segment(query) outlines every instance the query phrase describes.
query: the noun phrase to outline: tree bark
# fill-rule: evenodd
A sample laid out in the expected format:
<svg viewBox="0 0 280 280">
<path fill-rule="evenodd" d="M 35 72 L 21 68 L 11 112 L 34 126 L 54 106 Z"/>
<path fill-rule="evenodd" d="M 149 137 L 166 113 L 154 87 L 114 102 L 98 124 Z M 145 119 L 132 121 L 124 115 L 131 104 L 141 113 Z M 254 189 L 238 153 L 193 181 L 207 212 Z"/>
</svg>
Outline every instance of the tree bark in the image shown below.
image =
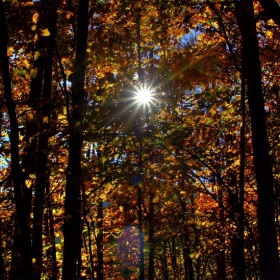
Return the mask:
<svg viewBox="0 0 280 280">
<path fill-rule="evenodd" d="M 14 191 L 14 198 L 16 209 L 16 218 L 18 227 L 20 242 L 19 252 L 20 256 L 20 266 L 17 270 L 22 270 L 17 279 L 31 279 L 32 271 L 31 243 L 30 234 L 30 230 L 27 219 L 25 204 L 22 192 L 23 190 L 23 186 L 21 178 L 21 171 L 19 153 L 19 145 L 18 136 L 19 134 L 15 103 L 14 103 L 12 94 L 11 81 L 9 69 L 9 60 L 7 54 L 8 35 L 4 10 L 3 1 L 1 0 L 0 3 L 0 32 L 1 36 L 0 45 L 0 55 L 2 71 L 2 76 L 4 88 L 4 96 L 10 121 L 10 132 L 11 162 L 11 175 Z"/>
<path fill-rule="evenodd" d="M 220 240 L 219 247 L 217 253 L 217 271 L 218 279 L 223 280 L 227 279 L 226 274 L 226 267 L 225 248 L 226 245 L 225 240 L 225 236 L 223 230 L 220 234 Z M 219 223 L 222 228 L 224 228 L 225 215 L 224 214 L 223 195 L 223 193 L 221 189 L 219 189 L 218 192 L 217 197 L 219 205 L 218 214 Z"/>
<path fill-rule="evenodd" d="M 56 7 L 55 5 L 49 6 L 47 2 L 43 9 L 42 17 L 44 17 L 44 22 L 51 22 L 47 25 L 51 35 L 45 38 L 46 42 L 45 43 L 48 56 L 43 60 L 42 64 L 44 71 L 43 77 L 44 81 L 42 91 L 42 107 L 39 113 L 42 117 L 40 124 L 40 130 L 38 140 L 38 158 L 36 172 L 36 181 L 34 205 L 33 240 L 32 239 L 33 257 L 35 260 L 36 268 L 33 273 L 33 280 L 41 280 L 43 245 L 42 235 L 43 225 L 43 210 L 46 186 L 48 182 L 47 166 L 48 156 L 46 153 L 48 149 L 49 127 L 51 108 L 51 98 L 52 76 L 52 71 L 55 39 L 57 14 Z"/>
<path fill-rule="evenodd" d="M 47 214 L 49 220 L 48 225 L 49 223 L 49 230 L 51 243 L 51 251 L 52 271 L 52 275 L 49 280 L 57 280 L 58 276 L 57 260 L 56 255 L 56 248 L 55 243 L 56 245 L 55 238 L 54 221 L 54 217 L 53 215 L 51 202 L 50 193 L 50 186 L 49 177 L 46 184 L 47 205 L 48 210 Z"/>
<path fill-rule="evenodd" d="M 103 202 L 98 202 L 98 206 L 97 223 L 97 230 L 98 230 L 96 239 L 97 245 L 97 256 L 98 260 L 97 271 L 97 279 L 99 280 L 103 280 L 104 276 L 103 269 Z"/>
<path fill-rule="evenodd" d="M 258 41 L 256 31 L 256 25 L 254 19 L 254 13 L 253 0 L 240 0 L 237 4 L 237 8 L 236 15 L 241 34 L 244 54 L 247 79 L 247 89 L 248 101 L 251 119 L 253 158 L 256 176 L 258 200 L 258 213 L 259 247 L 260 271 L 262 280 L 273 280 L 280 279 L 280 274 L 277 238 L 275 221 L 274 192 L 272 167 L 269 154 L 270 148 L 267 135 L 262 87 L 261 70 L 260 66 Z"/>
<path fill-rule="evenodd" d="M 154 185 L 154 178 L 153 180 L 152 179 L 153 183 L 150 187 L 151 188 L 149 191 L 149 258 L 148 275 L 148 279 L 150 280 L 154 280 L 155 276 L 155 253 L 154 242 L 155 244 L 154 235 L 154 205 L 153 201 L 154 197 L 154 189 L 153 191 Z"/>
<path fill-rule="evenodd" d="M 237 279 L 242 280 L 246 280 L 246 274 L 244 254 L 244 236 L 245 226 L 244 221 L 245 217 L 244 208 L 244 203 L 245 181 L 245 147 L 246 149 L 245 136 L 246 114 L 245 110 L 246 108 L 245 103 L 245 99 L 246 89 L 245 91 L 246 83 L 246 75 L 245 66 L 242 61 L 241 85 L 241 110 L 242 124 L 240 132 L 240 161 L 239 184 L 239 201 L 238 205 L 239 209 L 238 236 L 238 262 Z M 241 59 L 244 60 L 244 54 Z"/>
<path fill-rule="evenodd" d="M 81 153 L 83 141 L 82 132 L 80 126 L 82 119 L 81 107 L 85 101 L 84 81 L 85 79 L 87 42 L 89 17 L 88 14 L 89 4 L 89 0 L 80 0 L 78 10 L 77 33 L 77 41 L 74 78 L 72 82 L 72 101 L 73 107 L 72 116 L 70 122 L 69 153 L 66 188 L 65 193 L 65 210 L 64 233 L 64 243 L 63 260 L 62 279 L 67 280 L 74 279 L 76 275 L 78 251 L 81 243 L 79 239 L 80 235 L 81 213 L 80 192 L 81 186 Z"/>
<path fill-rule="evenodd" d="M 2 280 L 6 279 L 6 270 L 4 261 L 2 253 L 3 249 L 2 251 L 2 219 L 0 219 L 0 280 Z"/>
</svg>

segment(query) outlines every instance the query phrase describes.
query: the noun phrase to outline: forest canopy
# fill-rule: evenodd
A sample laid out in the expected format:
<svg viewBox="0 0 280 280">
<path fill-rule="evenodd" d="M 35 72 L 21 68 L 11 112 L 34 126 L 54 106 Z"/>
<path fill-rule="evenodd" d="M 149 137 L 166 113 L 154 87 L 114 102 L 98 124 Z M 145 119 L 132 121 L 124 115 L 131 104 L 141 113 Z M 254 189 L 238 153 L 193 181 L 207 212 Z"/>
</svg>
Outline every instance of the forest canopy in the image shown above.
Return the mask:
<svg viewBox="0 0 280 280">
<path fill-rule="evenodd" d="M 212 279 L 246 279 L 279 280 L 280 192 L 279 176 L 280 168 L 280 109 L 280 4 L 278 0 L 230 0 L 226 1 L 206 0 L 58 0 L 0 0 L 0 208 L 0 280 L 50 280 L 179 279 L 193 280 Z"/>
</svg>

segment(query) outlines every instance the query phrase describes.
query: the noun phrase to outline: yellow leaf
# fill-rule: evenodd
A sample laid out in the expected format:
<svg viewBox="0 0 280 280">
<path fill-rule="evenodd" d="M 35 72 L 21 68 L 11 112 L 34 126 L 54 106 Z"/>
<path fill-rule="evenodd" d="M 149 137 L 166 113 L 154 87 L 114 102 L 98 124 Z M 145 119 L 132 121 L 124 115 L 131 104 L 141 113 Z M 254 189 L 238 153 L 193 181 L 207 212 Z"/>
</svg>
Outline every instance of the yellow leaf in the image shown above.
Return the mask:
<svg viewBox="0 0 280 280">
<path fill-rule="evenodd" d="M 38 25 L 32 25 L 31 30 L 34 31 L 36 30 L 37 26 Z"/>
<path fill-rule="evenodd" d="M 164 161 L 168 161 L 169 162 L 173 161 L 173 159 L 174 159 L 172 155 L 166 157 L 165 156 Z"/>
<path fill-rule="evenodd" d="M 36 23 L 38 22 L 39 18 L 39 13 L 35 13 L 32 18 L 33 22 Z"/>
<path fill-rule="evenodd" d="M 34 3 L 32 2 L 25 2 L 27 3 L 23 3 L 23 7 L 35 6 L 34 5 Z"/>
<path fill-rule="evenodd" d="M 37 69 L 32 69 L 30 73 L 30 75 L 31 79 L 35 78 L 37 75 Z"/>
<path fill-rule="evenodd" d="M 43 30 L 42 29 L 41 34 L 43 36 L 50 36 L 50 33 L 48 29 L 47 28 Z"/>
<path fill-rule="evenodd" d="M 25 182 L 27 188 L 30 188 L 32 185 L 32 180 L 28 179 L 26 179 Z"/>
<path fill-rule="evenodd" d="M 39 39 L 38 34 L 35 34 L 34 39 L 34 43 L 37 43 Z"/>
<path fill-rule="evenodd" d="M 154 203 L 158 203 L 159 201 L 159 197 L 157 196 L 155 197 L 154 197 L 152 202 Z"/>
<path fill-rule="evenodd" d="M 106 182 L 104 185 L 105 188 L 109 188 L 114 186 L 110 183 L 112 182 Z"/>
<path fill-rule="evenodd" d="M 102 164 L 103 164 L 108 160 L 107 157 L 103 156 L 102 159 Z"/>
<path fill-rule="evenodd" d="M 34 55 L 34 59 L 37 60 L 40 56 L 40 51 L 36 51 Z"/>
<path fill-rule="evenodd" d="M 49 121 L 48 116 L 44 116 L 43 119 L 43 123 L 49 123 Z"/>
<path fill-rule="evenodd" d="M 30 114 L 27 114 L 27 122 L 29 122 L 33 121 L 34 117 L 32 113 L 28 113 Z"/>
<path fill-rule="evenodd" d="M 36 178 L 36 174 L 35 173 L 31 173 L 30 175 L 29 173 L 29 178 L 31 179 L 35 179 Z"/>
</svg>

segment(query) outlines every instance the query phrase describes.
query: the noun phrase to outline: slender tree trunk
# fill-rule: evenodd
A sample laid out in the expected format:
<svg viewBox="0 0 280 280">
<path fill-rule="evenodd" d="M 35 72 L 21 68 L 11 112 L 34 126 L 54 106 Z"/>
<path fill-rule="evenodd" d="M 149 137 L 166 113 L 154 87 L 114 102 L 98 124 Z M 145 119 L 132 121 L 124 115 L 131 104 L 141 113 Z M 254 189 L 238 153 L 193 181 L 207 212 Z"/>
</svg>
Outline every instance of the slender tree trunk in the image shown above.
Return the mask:
<svg viewBox="0 0 280 280">
<path fill-rule="evenodd" d="M 177 258 L 176 245 L 176 241 L 174 236 L 172 236 L 170 237 L 171 241 L 171 243 L 169 239 L 169 245 L 170 253 L 171 263 L 174 275 L 173 277 L 176 279 L 178 275 L 177 274 Z"/>
<path fill-rule="evenodd" d="M 50 7 L 47 2 L 43 8 L 43 12 L 42 16 L 45 22 L 51 22 L 47 25 L 51 35 L 45 38 L 45 43 L 47 50 L 47 58 L 43 60 L 44 73 L 43 78 L 44 80 L 41 99 L 43 104 L 39 114 L 43 117 L 40 123 L 40 130 L 38 140 L 38 157 L 36 173 L 36 181 L 34 205 L 33 240 L 32 239 L 33 257 L 35 260 L 36 268 L 33 273 L 33 280 L 41 280 L 43 245 L 42 234 L 43 214 L 43 210 L 46 186 L 48 182 L 47 165 L 48 160 L 46 152 L 48 149 L 49 129 L 51 105 L 52 72 L 54 49 L 54 42 L 56 31 L 56 25 L 57 15 L 56 6 L 52 4 Z"/>
<path fill-rule="evenodd" d="M 144 246 L 143 227 L 142 208 L 142 187 L 139 183 L 137 186 L 138 192 L 137 204 L 138 220 L 139 244 L 140 246 L 139 258 L 140 260 L 139 267 L 139 280 L 143 280 L 145 279 L 144 268 Z M 143 166 L 142 157 L 142 147 L 143 149 L 142 142 L 142 128 L 141 119 L 139 116 L 139 123 L 140 123 L 139 127 L 140 131 L 139 133 L 140 137 L 139 142 L 140 142 L 139 159 L 140 172 L 139 176 L 141 177 L 142 170 Z"/>
<path fill-rule="evenodd" d="M 54 227 L 54 218 L 52 210 L 53 210 L 51 203 L 50 192 L 50 186 L 49 177 L 46 184 L 46 190 L 48 214 L 49 224 L 50 240 L 52 240 L 51 245 L 51 251 L 52 271 L 52 275 L 49 280 L 57 280 L 58 278 L 58 272 L 56 254 L 56 247 Z"/>
<path fill-rule="evenodd" d="M 226 274 L 226 270 L 225 251 L 225 241 L 224 232 L 221 232 L 220 243 L 219 245 L 220 247 L 217 252 L 217 269 L 218 279 L 221 280 L 227 279 Z M 219 223 L 223 226 L 225 217 L 224 219 L 223 200 L 223 194 L 221 190 L 218 190 L 218 196 L 219 208 L 218 212 L 219 218 Z"/>
<path fill-rule="evenodd" d="M 190 249 L 189 245 L 190 241 L 189 232 L 188 226 L 183 229 L 182 238 L 183 253 L 184 263 L 184 274 L 185 280 L 194 280 L 194 278 L 193 263 L 192 258 L 190 258 Z M 182 210 L 182 214 L 184 218 L 186 217 L 187 209 L 186 201 L 182 199 L 180 199 L 181 208 Z M 182 174 L 181 183 L 181 190 L 185 192 L 185 182 L 184 175 L 183 175 Z M 180 166 L 183 173 L 184 174 L 184 169 L 184 168 L 182 163 L 180 159 Z M 190 193 L 191 192 L 191 188 L 189 188 Z M 178 153 L 179 155 L 179 151 L 177 151 Z M 192 202 L 193 204 L 193 200 L 192 198 Z"/>
<path fill-rule="evenodd" d="M 244 221 L 245 217 L 244 208 L 244 202 L 245 180 L 245 126 L 246 122 L 245 91 L 246 76 L 245 67 L 244 63 L 242 63 L 241 84 L 241 108 L 242 124 L 240 132 L 240 161 L 239 184 L 239 211 L 238 234 L 238 262 L 237 279 L 242 280 L 246 279 L 245 267 L 244 250 L 244 234 L 245 226 Z M 244 60 L 244 56 L 242 59 Z"/>
<path fill-rule="evenodd" d="M 183 230 L 182 241 L 183 249 L 184 267 L 184 274 L 185 280 L 194 280 L 194 274 L 193 267 L 192 258 L 190 258 L 190 251 L 189 246 L 190 240 L 189 235 L 189 231 L 187 227 L 186 226 Z M 186 213 L 187 209 L 186 210 L 186 205 L 185 201 L 181 201 L 181 205 L 182 207 L 183 213 Z"/>
<path fill-rule="evenodd" d="M 254 11 L 253 0 L 240 0 L 237 4 L 237 10 L 236 12 L 238 24 L 241 32 L 247 77 L 247 92 L 251 120 L 253 154 L 253 160 L 256 174 L 258 201 L 258 214 L 259 243 L 260 271 L 262 280 L 273 280 L 280 279 L 280 275 L 278 249 L 275 221 L 274 192 L 272 167 L 269 154 L 270 150 L 267 134 L 262 87 L 261 71 L 259 57 L 258 41 L 256 31 L 256 25 L 254 19 Z"/>
<path fill-rule="evenodd" d="M 139 280 L 143 280 L 145 279 L 144 272 L 144 244 L 143 235 L 142 216 L 142 190 L 140 186 L 138 186 L 138 203 L 137 201 L 138 209 L 138 226 L 139 238 L 140 248 L 140 252 L 139 259 L 140 257 L 139 270 Z"/>
<path fill-rule="evenodd" d="M 0 280 L 2 280 L 6 279 L 6 270 L 3 257 L 2 252 L 3 254 L 2 245 L 2 220 L 0 217 Z"/>
<path fill-rule="evenodd" d="M 14 198 L 16 209 L 16 218 L 18 227 L 20 242 L 19 252 L 21 267 L 20 265 L 21 275 L 16 279 L 31 279 L 32 271 L 31 242 L 30 235 L 30 230 L 27 219 L 24 199 L 22 193 L 23 186 L 22 186 L 20 161 L 19 154 L 19 143 L 18 138 L 19 132 L 16 111 L 15 112 L 16 107 L 12 95 L 11 81 L 9 69 L 9 60 L 7 54 L 8 35 L 6 26 L 6 22 L 3 4 L 2 0 L 0 2 L 0 32 L 1 36 L 0 45 L 0 56 L 2 72 L 2 77 L 4 88 L 4 96 L 10 121 L 10 132 L 11 162 L 11 175 L 14 191 Z"/>
<path fill-rule="evenodd" d="M 88 233 L 88 248 L 90 261 L 91 267 L 91 279 L 94 280 L 95 280 L 94 269 L 93 255 L 92 248 L 91 230 L 91 227 L 89 222 L 87 219 L 88 211 L 86 208 L 86 201 L 85 188 L 83 183 L 82 188 L 83 205 L 83 209 L 84 221 L 86 225 Z M 90 158 L 89 156 L 88 158 Z"/>
<path fill-rule="evenodd" d="M 97 255 L 98 259 L 97 272 L 97 279 L 99 280 L 103 280 L 104 276 L 103 269 L 103 202 L 99 202 L 98 204 L 97 223 L 97 230 L 98 230 L 96 239 L 97 245 Z"/>
<path fill-rule="evenodd" d="M 155 276 L 155 262 L 154 257 L 155 259 L 154 237 L 154 205 L 153 201 L 154 197 L 154 189 L 153 191 L 154 186 L 155 185 L 151 185 L 150 188 L 151 188 L 149 192 L 149 259 L 148 274 L 149 280 L 154 280 Z M 154 180 L 153 179 L 153 184 L 154 184 Z"/>
<path fill-rule="evenodd" d="M 83 137 L 80 125 L 82 122 L 81 106 L 85 103 L 85 94 L 84 85 L 86 65 L 86 54 L 87 46 L 88 26 L 89 18 L 88 14 L 89 4 L 89 0 L 80 0 L 78 9 L 77 38 L 75 68 L 74 79 L 72 82 L 72 102 L 73 106 L 72 117 L 70 121 L 69 156 L 68 163 L 67 178 L 65 194 L 65 210 L 64 233 L 64 243 L 63 260 L 62 279 L 67 280 L 74 279 L 76 275 L 78 251 L 80 246 L 79 234 L 81 221 L 81 205 L 80 200 L 81 178 L 81 153 L 83 141 Z"/>
<path fill-rule="evenodd" d="M 167 242 L 165 239 L 163 242 L 163 249 L 162 260 L 163 272 L 164 280 L 168 280 L 169 278 L 168 268 L 167 261 Z"/>
</svg>

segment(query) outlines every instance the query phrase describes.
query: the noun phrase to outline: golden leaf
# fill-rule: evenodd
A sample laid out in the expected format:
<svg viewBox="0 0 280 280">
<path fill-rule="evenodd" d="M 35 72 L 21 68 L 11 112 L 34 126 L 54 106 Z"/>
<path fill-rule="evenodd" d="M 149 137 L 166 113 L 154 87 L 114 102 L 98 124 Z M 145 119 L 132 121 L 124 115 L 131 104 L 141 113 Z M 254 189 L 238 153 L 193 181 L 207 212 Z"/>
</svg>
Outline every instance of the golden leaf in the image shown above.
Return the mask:
<svg viewBox="0 0 280 280">
<path fill-rule="evenodd" d="M 31 79 L 35 78 L 37 75 L 37 69 L 32 69 L 30 73 L 30 75 Z"/>
<path fill-rule="evenodd" d="M 40 56 L 40 51 L 36 51 L 34 55 L 34 60 L 37 60 Z"/>
<path fill-rule="evenodd" d="M 157 197 L 154 197 L 152 202 L 154 203 L 158 203 L 159 201 L 159 196 L 155 196 Z"/>
<path fill-rule="evenodd" d="M 30 179 L 26 179 L 25 182 L 27 188 L 30 188 L 32 185 L 32 180 Z"/>
<path fill-rule="evenodd" d="M 35 13 L 32 18 L 33 22 L 36 23 L 38 22 L 39 18 L 39 13 Z"/>
<path fill-rule="evenodd" d="M 42 30 L 41 33 L 42 36 L 50 36 L 50 33 L 47 27 L 46 29 Z"/>
</svg>

